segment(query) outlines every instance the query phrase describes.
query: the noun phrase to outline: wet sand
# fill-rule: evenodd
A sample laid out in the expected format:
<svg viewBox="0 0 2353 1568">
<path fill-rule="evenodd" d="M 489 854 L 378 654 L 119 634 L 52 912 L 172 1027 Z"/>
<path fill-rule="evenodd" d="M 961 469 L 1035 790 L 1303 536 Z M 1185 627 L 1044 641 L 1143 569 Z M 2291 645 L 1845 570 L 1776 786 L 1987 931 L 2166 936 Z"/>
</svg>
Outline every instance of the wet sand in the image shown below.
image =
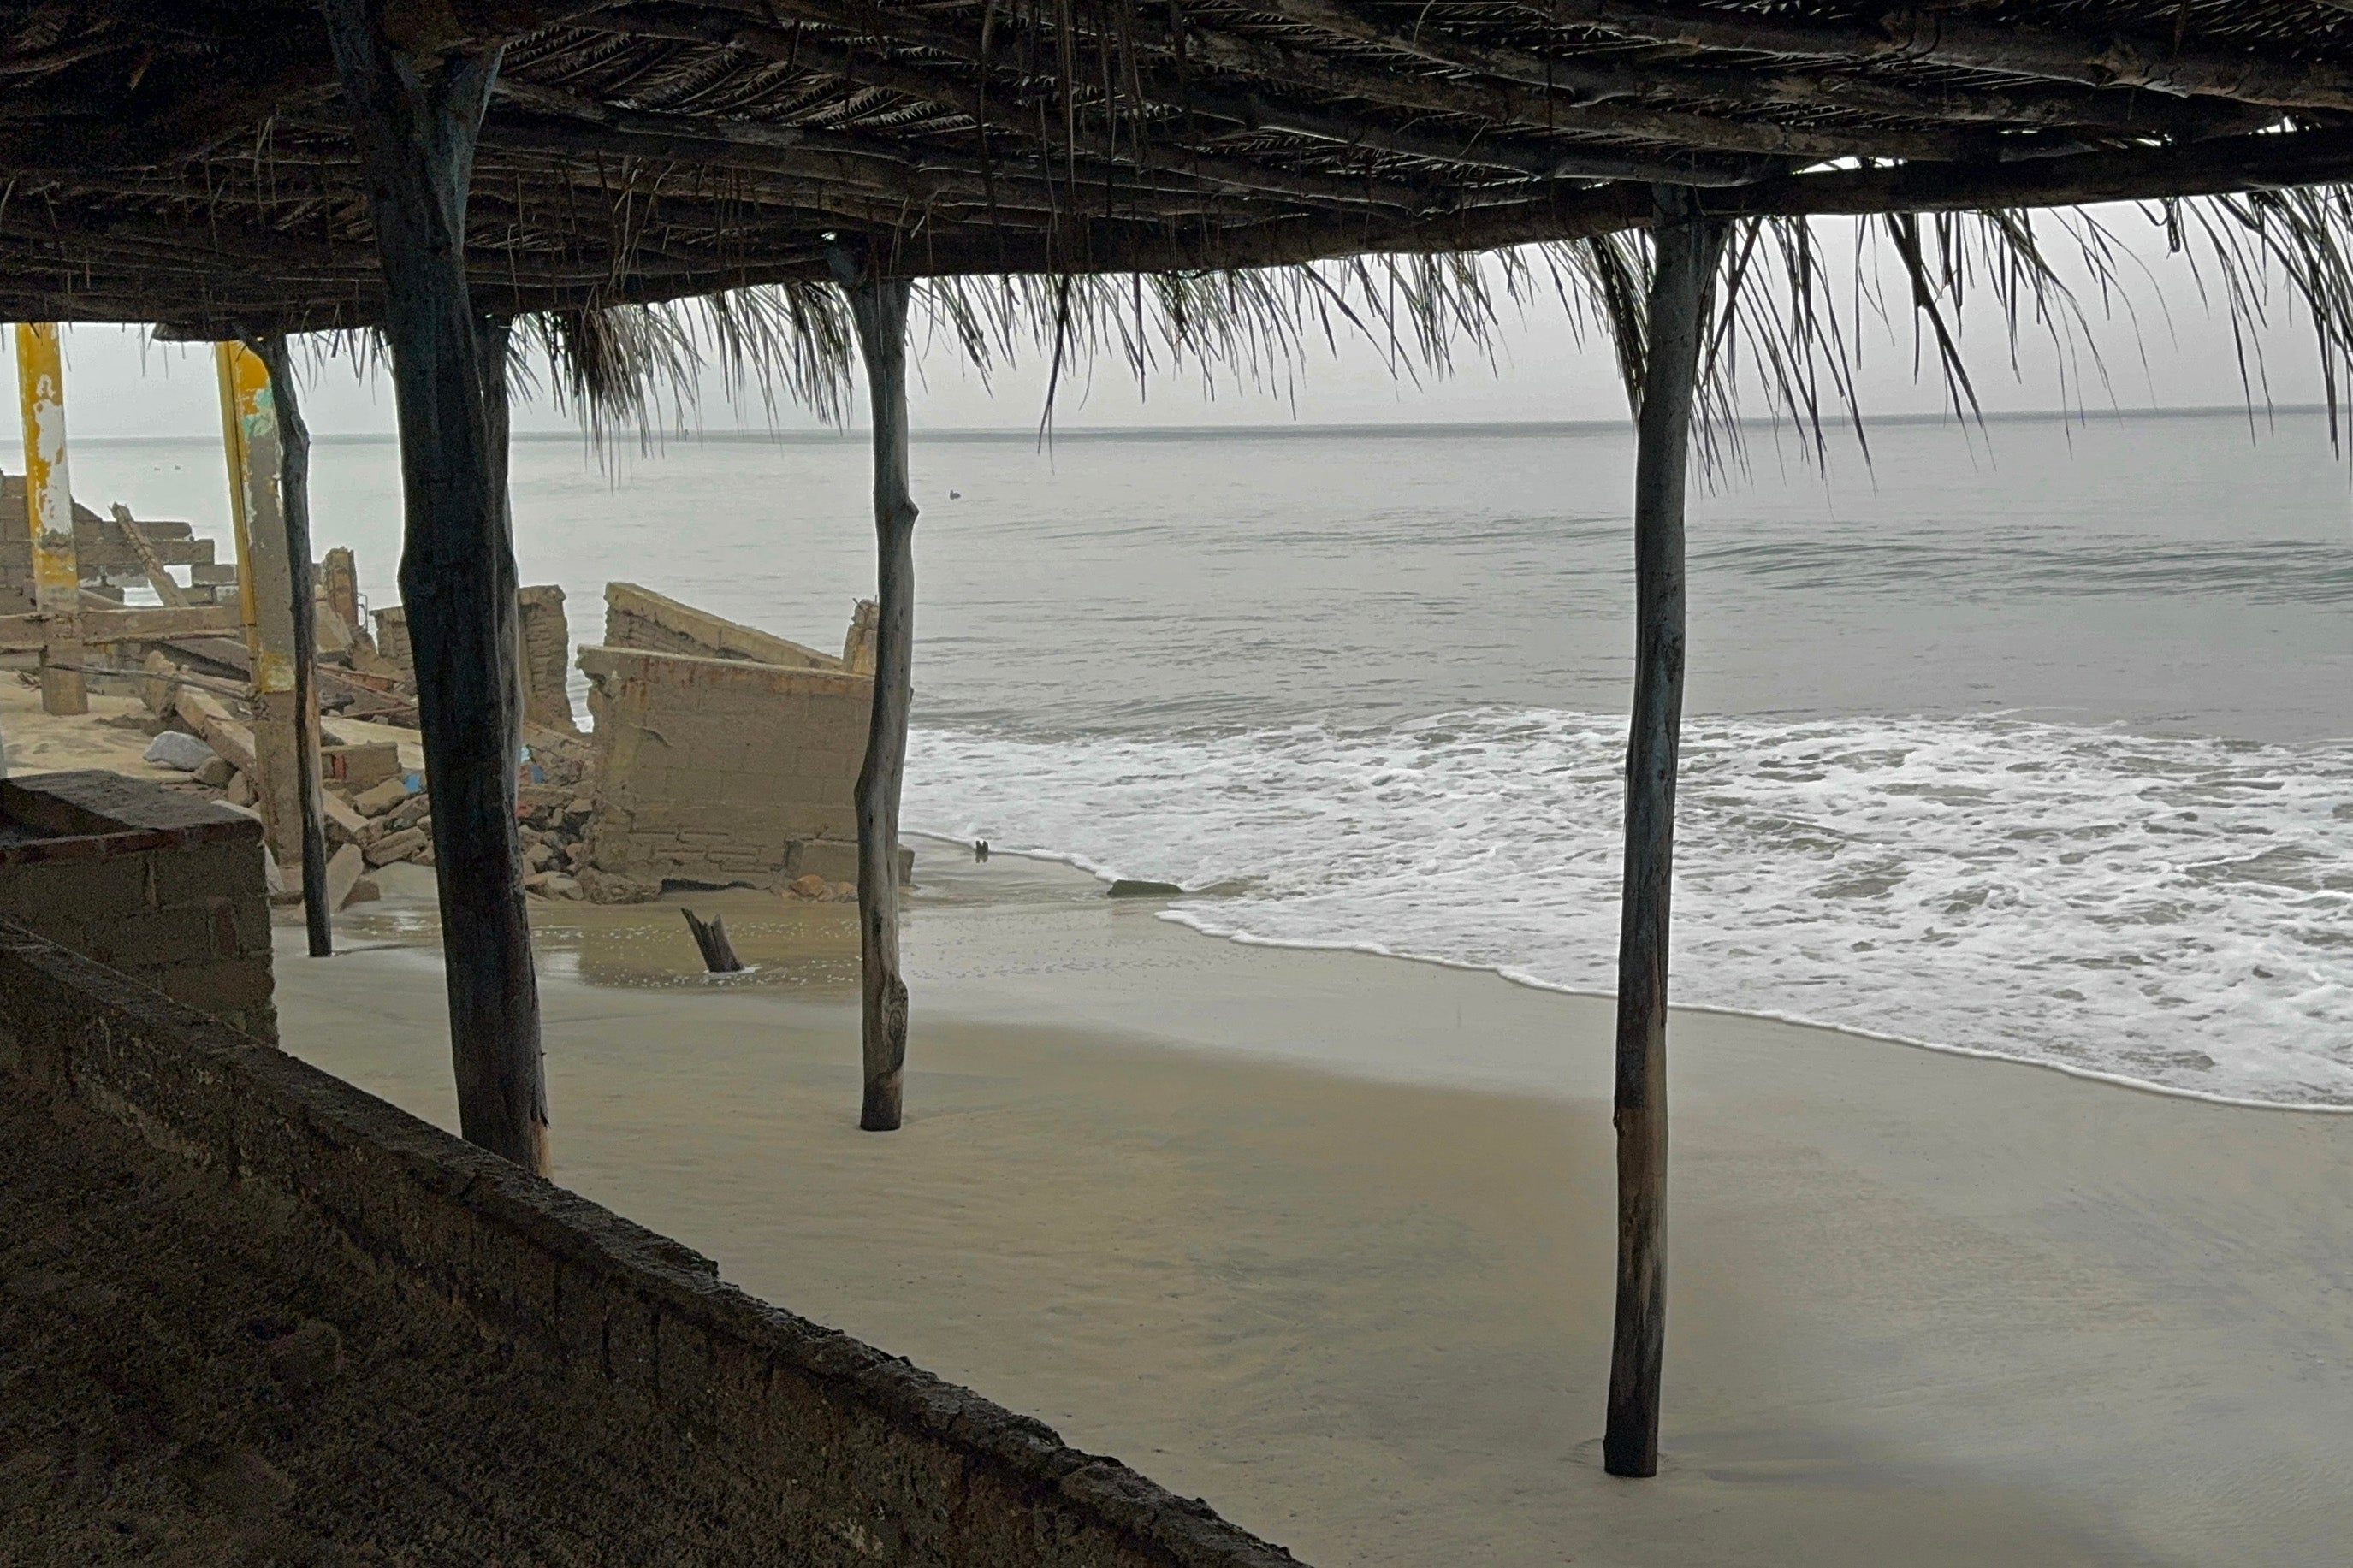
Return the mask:
<svg viewBox="0 0 2353 1568">
<path fill-rule="evenodd" d="M 2215 1106 L 1755 1019 L 1678 1014 L 1665 1470 L 1654 1482 L 1613 1481 L 1598 1468 L 1614 1237 L 1606 1005 L 1420 964 L 1203 940 L 1063 871 L 1002 858 L 976 868 L 926 845 L 906 940 L 915 1007 L 905 1130 L 859 1133 L 850 912 L 733 891 L 624 910 L 537 904 L 559 1180 L 717 1257 L 729 1279 L 1032 1414 L 1320 1563 L 2316 1563 L 2339 1559 L 2353 1498 L 2353 1118 Z M 313 962 L 281 931 L 279 1005 L 290 1049 L 446 1126 L 453 1121 L 429 906 L 393 904 L 340 923 L 355 952 Z M 724 911 L 751 977 L 700 979 L 678 904 Z"/>
</svg>

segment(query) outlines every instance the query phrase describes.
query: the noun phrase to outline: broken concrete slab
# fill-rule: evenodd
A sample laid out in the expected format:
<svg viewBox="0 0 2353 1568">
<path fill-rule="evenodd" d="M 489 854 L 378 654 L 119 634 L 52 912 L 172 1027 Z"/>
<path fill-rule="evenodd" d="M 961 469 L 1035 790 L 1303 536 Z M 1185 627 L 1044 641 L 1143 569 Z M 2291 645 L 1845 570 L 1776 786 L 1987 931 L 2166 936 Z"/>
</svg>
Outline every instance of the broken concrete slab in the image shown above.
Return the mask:
<svg viewBox="0 0 2353 1568">
<path fill-rule="evenodd" d="M 329 858 L 325 872 L 326 892 L 325 901 L 330 910 L 341 910 L 349 900 L 353 889 L 364 874 L 366 868 L 363 854 L 356 846 L 344 845 L 334 851 Z"/>
<path fill-rule="evenodd" d="M 354 795 L 350 803 L 360 815 L 371 817 L 383 816 L 406 801 L 411 793 L 404 780 L 397 777 L 389 777 Z"/>
</svg>

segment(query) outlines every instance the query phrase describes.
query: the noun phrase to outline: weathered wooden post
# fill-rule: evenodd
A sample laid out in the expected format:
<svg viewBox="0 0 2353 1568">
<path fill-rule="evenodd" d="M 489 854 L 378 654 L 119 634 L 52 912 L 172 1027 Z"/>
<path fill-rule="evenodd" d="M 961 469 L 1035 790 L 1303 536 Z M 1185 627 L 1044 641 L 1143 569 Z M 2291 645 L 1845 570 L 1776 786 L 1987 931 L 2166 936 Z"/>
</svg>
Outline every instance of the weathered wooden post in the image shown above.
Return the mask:
<svg viewBox="0 0 2353 1568">
<path fill-rule="evenodd" d="M 81 668 L 84 651 L 78 636 L 80 609 L 80 584 L 67 447 L 61 354 L 56 323 L 17 323 L 16 346 L 36 613 L 53 619 L 45 624 L 41 676 L 44 711 L 53 715 L 77 715 L 88 712 L 87 682 Z"/>
<path fill-rule="evenodd" d="M 304 815 L 301 736 L 307 726 L 300 697 L 298 668 L 301 661 L 293 585 L 297 578 L 283 502 L 280 438 L 268 364 L 239 342 L 215 343 L 243 624 L 253 679 L 255 776 L 251 779 L 271 855 L 282 869 L 305 876 Z"/>
<path fill-rule="evenodd" d="M 293 703 L 296 718 L 296 783 L 301 841 L 301 863 L 309 952 L 314 958 L 332 955 L 332 910 L 327 908 L 326 851 L 316 680 L 317 632 L 308 492 L 309 435 L 301 413 L 286 338 L 273 334 L 248 343 L 267 368 L 280 462 L 279 505 L 283 522 L 293 646 Z"/>
<path fill-rule="evenodd" d="M 1677 186 L 1659 189 L 1645 368 L 1639 411 L 1635 510 L 1637 618 L 1636 679 L 1627 769 L 1626 844 L 1617 1015 L 1615 1111 L 1619 1150 L 1619 1252 L 1613 1348 L 1604 1456 L 1607 1472 L 1628 1478 L 1656 1474 L 1664 1327 L 1667 1134 L 1665 1038 L 1674 800 L 1685 654 L 1685 485 L 1695 386 L 1725 235 L 1724 223 L 1700 214 L 1694 194 Z"/>
<path fill-rule="evenodd" d="M 512 638 L 505 617 L 514 570 L 478 331 L 465 270 L 465 220 L 474 148 L 501 52 L 465 37 L 448 5 L 391 5 L 383 0 L 322 0 L 364 170 L 386 296 L 384 323 L 394 363 L 407 524 L 400 577 L 414 655 L 427 770 L 460 1123 L 464 1137 L 541 1174 L 548 1169 L 548 1121 L 537 993 L 516 832 Z"/>
<path fill-rule="evenodd" d="M 909 995 L 901 973 L 899 943 L 898 829 L 911 696 L 912 637 L 914 591 L 913 534 L 918 512 L 909 490 L 909 430 L 905 372 L 905 340 L 911 289 L 909 279 L 882 277 L 871 259 L 838 247 L 830 255 L 833 270 L 849 298 L 868 377 L 872 425 L 874 507 L 878 541 L 878 611 L 872 710 L 863 765 L 856 786 L 862 981 L 863 1130 L 890 1131 L 901 1127 Z"/>
</svg>

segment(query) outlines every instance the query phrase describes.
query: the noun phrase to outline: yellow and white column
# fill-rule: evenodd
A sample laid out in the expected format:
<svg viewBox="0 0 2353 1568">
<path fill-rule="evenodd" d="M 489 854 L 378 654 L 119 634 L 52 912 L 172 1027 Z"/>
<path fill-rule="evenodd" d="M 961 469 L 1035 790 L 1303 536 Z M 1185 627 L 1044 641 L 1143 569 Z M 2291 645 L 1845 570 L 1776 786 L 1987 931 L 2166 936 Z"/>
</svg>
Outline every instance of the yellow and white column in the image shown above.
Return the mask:
<svg viewBox="0 0 2353 1568">
<path fill-rule="evenodd" d="M 302 831 L 298 733 L 304 718 L 297 705 L 291 560 L 282 503 L 280 436 L 267 365 L 239 342 L 215 344 L 237 560 L 240 605 L 253 674 L 255 747 L 258 776 L 252 781 L 272 855 L 290 877 L 301 866 Z"/>
<path fill-rule="evenodd" d="M 53 716 L 87 713 L 87 683 L 80 668 L 84 654 L 79 640 L 80 586 L 67 448 L 63 372 L 56 323 L 17 323 L 16 342 L 25 451 L 26 486 L 37 614 L 56 618 L 49 623 L 56 634 L 45 645 L 42 655 L 43 710 Z"/>
</svg>

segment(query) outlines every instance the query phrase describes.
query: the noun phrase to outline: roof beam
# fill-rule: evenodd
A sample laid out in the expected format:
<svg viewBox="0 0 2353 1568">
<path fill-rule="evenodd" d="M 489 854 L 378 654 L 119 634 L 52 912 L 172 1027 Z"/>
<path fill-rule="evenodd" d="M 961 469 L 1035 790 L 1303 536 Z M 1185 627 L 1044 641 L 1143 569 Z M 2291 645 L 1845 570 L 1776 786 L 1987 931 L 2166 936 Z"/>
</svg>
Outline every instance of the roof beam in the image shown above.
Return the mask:
<svg viewBox="0 0 2353 1568">
<path fill-rule="evenodd" d="M 620 35 L 721 47 L 822 76 L 830 75 L 880 88 L 961 114 L 979 124 L 1045 145 L 1059 156 L 1076 154 L 1112 164 L 1185 174 L 1229 189 L 1344 209 L 1387 207 L 1413 212 L 1440 205 L 1428 192 L 1392 179 L 1354 178 L 1300 172 L 1084 127 L 1073 131 L 1039 104 L 1031 111 L 992 97 L 984 87 L 828 44 L 785 28 L 744 23 L 684 7 L 621 10 L 598 19 L 598 28 Z M 1069 185 L 1073 211 L 1084 211 L 1103 191 L 1103 181 L 1082 176 Z"/>
<path fill-rule="evenodd" d="M 1521 7 L 1558 26 L 1587 29 L 1620 38 L 1691 49 L 1736 51 L 1787 58 L 1939 66 L 1989 71 L 2097 88 L 2139 88 L 2174 96 L 2214 97 L 2279 109 L 2353 110 L 2353 73 L 2337 67 L 2226 48 L 2175 47 L 2170 38 L 2116 34 L 2089 36 L 2046 28 L 1984 25 L 1929 8 L 1892 10 L 1872 24 L 1827 23 L 1729 11 L 1670 0 L 1519 0 Z"/>
</svg>

